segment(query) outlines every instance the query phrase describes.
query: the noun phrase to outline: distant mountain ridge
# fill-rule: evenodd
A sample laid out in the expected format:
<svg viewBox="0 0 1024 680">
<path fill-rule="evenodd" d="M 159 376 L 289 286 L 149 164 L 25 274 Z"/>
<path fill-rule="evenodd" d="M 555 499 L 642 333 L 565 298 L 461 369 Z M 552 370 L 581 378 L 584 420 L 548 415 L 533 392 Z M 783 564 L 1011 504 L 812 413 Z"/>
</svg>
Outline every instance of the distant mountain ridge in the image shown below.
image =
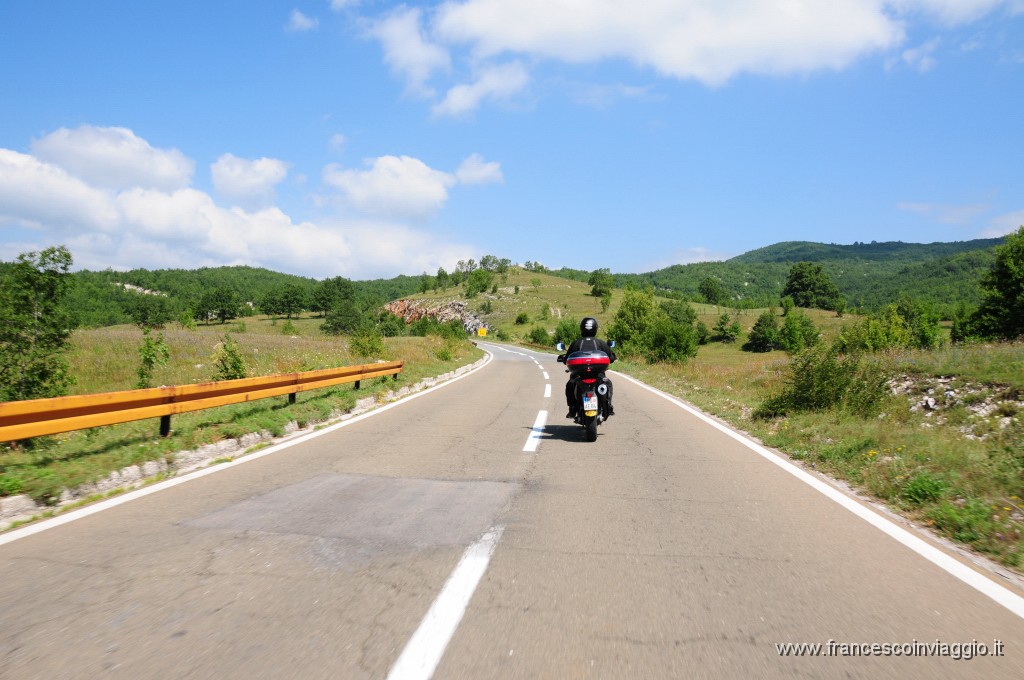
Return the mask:
<svg viewBox="0 0 1024 680">
<path fill-rule="evenodd" d="M 965 252 L 990 249 L 1004 242 L 1004 237 L 952 242 L 935 242 L 927 244 L 907 243 L 898 241 L 862 243 L 858 242 L 848 245 L 831 244 L 803 241 L 786 241 L 753 250 L 732 258 L 728 262 L 779 262 L 792 263 L 804 261 L 816 262 L 842 260 L 886 261 L 899 260 L 920 260 L 950 256 Z"/>
</svg>

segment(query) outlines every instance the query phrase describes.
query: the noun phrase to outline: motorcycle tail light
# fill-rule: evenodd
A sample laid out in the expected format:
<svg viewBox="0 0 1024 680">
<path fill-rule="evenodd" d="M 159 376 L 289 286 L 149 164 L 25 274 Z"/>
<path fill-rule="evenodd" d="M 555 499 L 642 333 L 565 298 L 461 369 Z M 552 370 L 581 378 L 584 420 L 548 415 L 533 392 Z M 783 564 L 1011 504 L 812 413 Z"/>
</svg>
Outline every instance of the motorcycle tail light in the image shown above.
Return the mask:
<svg viewBox="0 0 1024 680">
<path fill-rule="evenodd" d="M 598 380 L 595 378 L 593 379 L 583 379 L 582 382 L 586 384 L 592 384 L 596 382 Z"/>
</svg>

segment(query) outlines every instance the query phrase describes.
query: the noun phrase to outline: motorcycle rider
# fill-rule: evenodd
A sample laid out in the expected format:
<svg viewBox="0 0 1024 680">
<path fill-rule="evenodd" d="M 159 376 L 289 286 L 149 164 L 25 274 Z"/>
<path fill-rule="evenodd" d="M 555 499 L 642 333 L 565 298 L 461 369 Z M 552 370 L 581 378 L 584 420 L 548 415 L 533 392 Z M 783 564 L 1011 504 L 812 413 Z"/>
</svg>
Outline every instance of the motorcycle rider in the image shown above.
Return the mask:
<svg viewBox="0 0 1024 680">
<path fill-rule="evenodd" d="M 614 362 L 617 358 L 614 352 L 607 342 L 596 337 L 598 326 L 597 320 L 591 317 L 586 317 L 580 323 L 581 338 L 572 342 L 566 351 L 565 357 L 574 352 L 587 351 L 600 351 L 608 355 L 610 362 Z M 575 395 L 575 376 L 571 376 L 565 387 L 565 394 L 568 407 L 566 418 L 576 419 L 578 405 Z M 606 400 L 608 417 L 614 415 L 614 410 L 612 406 L 612 382 L 605 378 L 608 389 Z"/>
</svg>

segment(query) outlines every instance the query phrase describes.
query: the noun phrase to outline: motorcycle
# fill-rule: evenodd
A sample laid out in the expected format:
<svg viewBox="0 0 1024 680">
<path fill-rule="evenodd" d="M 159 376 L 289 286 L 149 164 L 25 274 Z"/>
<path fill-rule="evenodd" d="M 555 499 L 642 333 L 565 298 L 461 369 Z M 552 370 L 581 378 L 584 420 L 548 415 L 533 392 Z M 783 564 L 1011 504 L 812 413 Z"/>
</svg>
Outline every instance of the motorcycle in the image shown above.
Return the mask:
<svg viewBox="0 0 1024 680">
<path fill-rule="evenodd" d="M 587 441 L 592 442 L 597 439 L 597 427 L 608 418 L 608 392 L 611 384 L 605 374 L 611 359 L 606 353 L 599 351 L 582 351 L 559 355 L 557 361 L 566 365 L 566 372 L 570 373 L 570 383 L 574 385 L 575 398 L 578 405 L 574 422 L 584 427 Z M 560 342 L 555 346 L 558 351 L 565 352 L 566 348 L 565 344 Z M 609 346 L 615 348 L 615 341 L 610 341 Z"/>
</svg>

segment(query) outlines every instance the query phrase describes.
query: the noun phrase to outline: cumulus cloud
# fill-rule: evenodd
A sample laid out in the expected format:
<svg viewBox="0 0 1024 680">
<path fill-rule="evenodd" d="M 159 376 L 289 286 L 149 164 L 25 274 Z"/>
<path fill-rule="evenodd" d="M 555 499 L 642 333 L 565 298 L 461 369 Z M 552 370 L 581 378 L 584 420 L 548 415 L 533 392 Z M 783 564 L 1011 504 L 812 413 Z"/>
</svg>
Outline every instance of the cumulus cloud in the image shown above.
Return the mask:
<svg viewBox="0 0 1024 680">
<path fill-rule="evenodd" d="M 358 5 L 360 0 L 331 0 L 330 3 L 331 8 L 335 11 L 340 11 L 346 8 L 351 7 Z"/>
<path fill-rule="evenodd" d="M 548 59 L 576 65 L 620 59 L 663 76 L 718 86 L 741 74 L 788 75 L 843 68 L 868 55 L 882 53 L 899 55 L 922 72 L 935 66 L 933 43 L 902 51 L 910 22 L 923 18 L 948 27 L 967 23 L 999 9 L 1019 14 L 1023 0 L 788 0 L 779 3 L 760 0 L 645 0 L 629 3 L 618 0 L 524 0 L 447 0 L 426 11 L 404 6 L 373 24 L 369 34 L 382 42 L 387 63 L 407 81 L 409 91 L 433 98 L 427 81 L 440 72 L 451 72 L 451 54 L 464 55 L 470 70 L 497 59 L 512 60 L 513 65 L 482 70 L 475 81 L 452 86 L 433 110 L 437 115 L 461 115 L 491 98 L 509 97 L 521 91 L 530 78 L 524 64 Z"/>
<path fill-rule="evenodd" d="M 32 156 L 0 148 L 0 223 L 7 221 L 42 230 L 49 228 L 60 234 L 82 229 L 106 230 L 115 227 L 119 216 L 111 193 L 92 186 L 54 165 L 45 163 Z"/>
<path fill-rule="evenodd" d="M 464 160 L 455 173 L 459 182 L 466 185 L 494 183 L 502 183 L 504 179 L 498 162 L 487 162 L 480 154 L 474 153 Z"/>
<path fill-rule="evenodd" d="M 117 127 L 96 127 L 85 125 L 73 130 L 61 128 L 32 143 L 32 152 L 37 159 L 59 167 L 94 186 L 117 190 L 137 186 L 141 186 L 171 190 L 186 186 L 190 183 L 195 164 L 176 149 L 156 149 L 128 129 Z"/>
<path fill-rule="evenodd" d="M 449 54 L 446 49 L 428 39 L 421 25 L 422 11 L 418 8 L 410 8 L 403 6 L 383 19 L 372 23 L 369 29 L 369 35 L 379 40 L 384 50 L 384 60 L 394 72 L 405 79 L 408 92 L 425 97 L 433 96 L 434 92 L 426 83 L 437 71 L 447 71 L 451 66 Z"/>
<path fill-rule="evenodd" d="M 90 132 L 99 131 L 100 143 L 82 144 L 79 135 L 65 131 L 46 136 L 40 148 L 54 161 L 8 149 L 0 149 L 0 259 L 12 259 L 19 253 L 63 242 L 71 249 L 77 267 L 122 269 L 174 267 L 191 268 L 232 264 L 245 264 L 318 277 L 343 275 L 359 279 L 434 271 L 439 266 L 452 267 L 457 260 L 471 257 L 476 248 L 454 243 L 389 219 L 328 217 L 316 220 L 298 221 L 273 205 L 227 207 L 205 192 L 190 186 L 180 186 L 182 167 L 191 173 L 192 161 L 178 154 L 156 150 L 127 130 L 113 129 L 117 134 L 105 137 L 101 128 L 83 128 Z M 415 159 L 387 157 L 352 182 L 356 195 L 369 206 L 388 192 L 388 168 L 396 185 L 415 191 L 407 201 L 410 210 L 443 205 L 449 188 L 459 181 L 454 175 L 435 171 Z M 212 167 L 218 191 L 246 198 L 263 197 L 286 174 L 286 164 L 273 159 L 245 160 L 225 153 Z M 137 161 L 145 157 L 175 161 L 167 166 L 178 169 L 178 176 L 168 170 L 156 172 Z M 115 158 L 122 162 L 93 167 L 80 163 L 89 152 L 100 161 Z M 128 150 L 112 153 L 110 139 L 127 141 Z M 126 171 L 133 166 L 138 174 L 134 178 Z"/>
<path fill-rule="evenodd" d="M 525 67 L 519 61 L 502 65 L 484 68 L 475 82 L 456 86 L 450 89 L 443 100 L 433 108 L 434 115 L 443 116 L 459 116 L 476 109 L 486 99 L 496 100 L 507 99 L 522 91 L 529 82 L 529 76 Z"/>
<path fill-rule="evenodd" d="M 383 156 L 367 161 L 369 167 L 364 170 L 345 169 L 337 165 L 329 165 L 324 172 L 325 183 L 341 191 L 345 196 L 349 205 L 361 212 L 390 217 L 423 220 L 435 214 L 447 201 L 449 189 L 456 184 L 458 178 L 448 173 L 433 169 L 418 159 L 405 156 Z"/>
<path fill-rule="evenodd" d="M 991 207 L 986 204 L 947 204 L 912 202 L 904 202 L 897 205 L 899 209 L 924 216 L 944 224 L 965 225 L 972 223 L 977 217 L 986 213 Z"/>
<path fill-rule="evenodd" d="M 991 222 L 990 227 L 981 233 L 979 237 L 986 238 L 993 238 L 1006 235 L 1014 232 L 1024 226 L 1024 210 L 1019 210 L 994 218 Z"/>
<path fill-rule="evenodd" d="M 340 133 L 332 135 L 329 141 L 329 147 L 333 150 L 337 152 L 342 150 L 346 144 L 347 140 L 346 136 Z"/>
<path fill-rule="evenodd" d="M 276 195 L 275 186 L 285 179 L 288 171 L 288 164 L 282 161 L 265 157 L 255 160 L 242 159 L 229 153 L 221 156 L 210 168 L 215 189 L 220 196 L 240 206 L 254 208 L 264 207 L 274 202 Z"/>
<path fill-rule="evenodd" d="M 289 16 L 289 20 L 285 26 L 285 30 L 289 32 L 305 32 L 316 29 L 319 25 L 319 20 L 309 17 L 297 9 L 293 9 Z"/>
</svg>

